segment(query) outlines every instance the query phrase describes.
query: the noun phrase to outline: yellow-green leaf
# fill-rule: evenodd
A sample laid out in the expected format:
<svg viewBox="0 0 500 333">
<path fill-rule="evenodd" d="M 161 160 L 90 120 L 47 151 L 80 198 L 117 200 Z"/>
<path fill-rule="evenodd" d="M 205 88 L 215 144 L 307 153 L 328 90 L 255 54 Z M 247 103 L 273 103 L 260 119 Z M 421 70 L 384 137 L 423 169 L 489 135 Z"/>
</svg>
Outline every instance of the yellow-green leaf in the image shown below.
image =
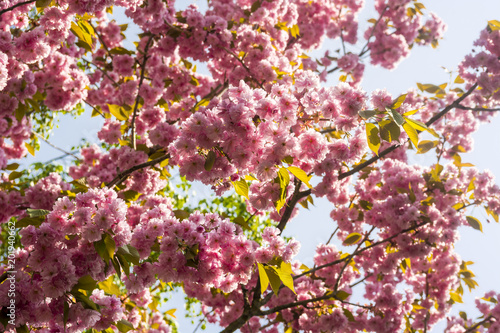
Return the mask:
<svg viewBox="0 0 500 333">
<path fill-rule="evenodd" d="M 343 301 L 347 299 L 351 294 L 350 294 L 343 290 L 340 290 L 335 293 L 335 299 Z"/>
<path fill-rule="evenodd" d="M 402 94 L 404 95 L 400 95 L 397 99 L 396 98 L 393 102 L 391 109 L 396 109 L 400 107 L 404 102 L 406 98 L 407 94 Z"/>
<path fill-rule="evenodd" d="M 98 282 L 98 287 L 106 293 L 112 295 L 121 296 L 121 293 L 119 288 L 113 281 L 113 276 L 111 276 L 106 279 L 106 280 L 99 283 Z"/>
<path fill-rule="evenodd" d="M 471 216 L 466 216 L 466 219 L 469 225 L 475 229 L 481 231 L 482 233 L 482 226 L 481 222 L 477 219 Z"/>
<path fill-rule="evenodd" d="M 420 141 L 418 145 L 418 149 L 417 154 L 422 154 L 427 152 L 431 149 L 436 147 L 438 145 L 439 141 L 438 141 L 422 140 L 424 141 Z"/>
<path fill-rule="evenodd" d="M 259 277 L 261 289 L 261 294 L 262 294 L 267 290 L 269 283 L 269 279 L 263 265 L 261 263 L 257 263 L 259 273 Z"/>
<path fill-rule="evenodd" d="M 391 142 L 395 140 L 398 140 L 401 132 L 400 128 L 393 120 L 389 119 L 384 119 L 386 120 L 383 120 L 378 123 L 380 128 L 380 137 L 384 140 L 388 142 Z"/>
<path fill-rule="evenodd" d="M 290 32 L 293 38 L 297 38 L 300 34 L 299 28 L 297 24 L 293 25 L 290 29 Z"/>
<path fill-rule="evenodd" d="M 25 141 L 25 146 L 30 154 L 33 156 L 35 156 L 35 150 L 33 146 L 26 142 Z"/>
<path fill-rule="evenodd" d="M 488 27 L 493 31 L 500 30 L 500 21 L 494 20 L 490 20 L 492 21 L 488 21 Z"/>
<path fill-rule="evenodd" d="M 293 166 L 290 166 L 286 168 L 297 178 L 305 184 L 310 188 L 312 188 L 312 187 L 309 183 L 309 182 L 312 177 L 311 175 L 308 176 L 303 170 L 297 167 Z"/>
<path fill-rule="evenodd" d="M 403 126 L 403 127 L 405 131 L 408 135 L 411 141 L 415 147 L 418 147 L 418 134 L 416 130 L 410 125 L 408 123 L 404 123 Z"/>
<path fill-rule="evenodd" d="M 358 233 L 350 233 L 346 238 L 343 243 L 343 245 L 352 245 L 360 241 L 362 237 L 362 235 Z"/>
<path fill-rule="evenodd" d="M 204 167 L 206 171 L 210 171 L 213 167 L 216 157 L 216 155 L 214 151 L 210 150 L 207 155 L 205 162 Z"/>
<path fill-rule="evenodd" d="M 369 147 L 374 153 L 378 155 L 378 152 L 381 145 L 380 140 L 379 134 L 379 130 L 377 126 L 371 123 L 367 123 L 366 126 L 366 130 L 367 142 Z"/>
<path fill-rule="evenodd" d="M 107 104 L 108 107 L 111 114 L 115 116 L 118 120 L 124 121 L 128 120 L 129 116 L 130 113 L 123 107 L 119 105 L 117 105 Z"/>
<path fill-rule="evenodd" d="M 165 313 L 168 315 L 173 316 L 171 317 L 176 318 L 176 316 L 174 315 L 176 311 L 176 310 L 174 307 L 173 309 L 167 310 Z"/>
<path fill-rule="evenodd" d="M 238 181 L 232 182 L 236 192 L 237 193 L 249 199 L 248 192 L 249 194 L 249 187 L 245 180 L 240 180 Z"/>
<path fill-rule="evenodd" d="M 458 74 L 456 78 L 454 81 L 454 83 L 461 84 L 465 82 Z"/>
<path fill-rule="evenodd" d="M 279 277 L 283 284 L 295 293 L 292 275 L 293 274 L 290 263 L 282 262 L 281 263 L 280 268 L 277 268 L 276 270 L 279 276 Z"/>
<path fill-rule="evenodd" d="M 450 292 L 450 297 L 454 302 L 459 303 L 463 303 L 461 296 L 456 293 L 452 292 Z"/>
</svg>

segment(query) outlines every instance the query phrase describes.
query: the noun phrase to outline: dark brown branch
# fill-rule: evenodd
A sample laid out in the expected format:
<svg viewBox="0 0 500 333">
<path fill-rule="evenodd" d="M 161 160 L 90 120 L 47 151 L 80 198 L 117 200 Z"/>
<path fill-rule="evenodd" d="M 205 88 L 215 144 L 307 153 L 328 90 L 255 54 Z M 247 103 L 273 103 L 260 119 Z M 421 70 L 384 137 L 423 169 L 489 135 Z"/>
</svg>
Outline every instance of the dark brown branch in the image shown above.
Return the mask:
<svg viewBox="0 0 500 333">
<path fill-rule="evenodd" d="M 29 0 L 27 1 L 21 2 L 14 5 L 8 8 L 4 9 L 0 11 L 0 16 L 7 12 L 11 11 L 18 7 L 29 4 L 36 2 L 36 0 Z"/>
<path fill-rule="evenodd" d="M 291 216 L 292 212 L 296 205 L 302 198 L 306 197 L 311 194 L 311 189 L 309 189 L 305 191 L 300 192 L 300 188 L 302 183 L 301 181 L 297 180 L 292 198 L 287 202 L 285 210 L 282 215 L 279 223 L 277 227 L 280 231 L 280 234 L 284 229 Z"/>
<path fill-rule="evenodd" d="M 467 330 L 463 332 L 466 333 L 474 332 L 476 328 L 477 328 L 482 325 L 492 320 L 493 318 L 494 317 L 490 315 L 480 322 L 479 322 L 467 329 Z"/>
<path fill-rule="evenodd" d="M 119 184 L 128 178 L 129 175 L 135 171 L 151 166 L 152 166 L 165 160 L 169 158 L 171 154 L 167 154 L 163 156 L 147 162 L 137 165 L 126 170 L 118 174 L 111 182 L 106 185 L 106 187 L 111 188 L 114 186 Z"/>
<path fill-rule="evenodd" d="M 404 144 L 398 144 L 390 147 L 379 153 L 379 155 L 375 156 L 364 162 L 358 165 L 352 169 L 339 175 L 338 179 L 341 180 L 350 176 L 358 172 L 377 161 L 391 152 L 402 146 Z M 474 91 L 478 84 L 476 83 L 466 92 L 462 96 L 457 99 L 451 104 L 444 108 L 442 111 L 435 115 L 429 120 L 425 123 L 426 127 L 431 125 L 441 118 L 447 113 L 451 110 L 455 108 L 467 97 Z"/>
<path fill-rule="evenodd" d="M 148 58 L 147 53 L 150 46 L 150 44 L 153 38 L 153 35 L 151 35 L 148 40 L 146 45 L 144 49 L 143 57 L 143 61 L 141 67 L 141 74 L 138 86 L 138 90 L 135 101 L 134 107 L 131 124 L 131 137 L 132 147 L 135 151 L 136 147 L 135 123 L 140 97 L 140 89 L 143 83 L 145 75 L 145 71 L 146 63 Z"/>
<path fill-rule="evenodd" d="M 467 107 L 462 105 L 458 105 L 454 107 L 457 109 L 467 110 L 474 111 L 482 111 L 491 112 L 500 111 L 500 108 L 490 108 L 472 107 Z"/>
</svg>

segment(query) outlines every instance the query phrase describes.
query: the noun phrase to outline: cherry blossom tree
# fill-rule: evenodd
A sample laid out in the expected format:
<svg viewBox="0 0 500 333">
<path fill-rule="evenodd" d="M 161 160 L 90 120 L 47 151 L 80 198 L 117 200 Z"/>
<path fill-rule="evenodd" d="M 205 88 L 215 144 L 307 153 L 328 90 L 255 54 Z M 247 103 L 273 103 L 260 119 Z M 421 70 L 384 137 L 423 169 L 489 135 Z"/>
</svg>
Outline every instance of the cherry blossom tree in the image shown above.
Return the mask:
<svg viewBox="0 0 500 333">
<path fill-rule="evenodd" d="M 176 332 L 174 312 L 162 310 L 166 292 L 183 289 L 188 304 L 199 304 L 199 321 L 219 324 L 221 332 L 429 332 L 439 321 L 446 320 L 446 332 L 500 332 L 500 295 L 492 290 L 475 303 L 482 317 L 450 316 L 450 311 L 476 283 L 470 264 L 453 251 L 460 225 L 482 230 L 481 221 L 467 213 L 467 207 L 482 207 L 497 223 L 500 212 L 500 191 L 491 173 L 479 171 L 460 156 L 472 150 L 471 135 L 500 109 L 500 21 L 489 20 L 448 85 L 421 84 L 394 97 L 384 89 L 367 92 L 360 87 L 367 63 L 392 70 L 418 46 L 438 46 L 446 25 L 416 0 L 375 0 L 375 13 L 366 32 L 358 29 L 358 16 L 364 0 L 210 0 L 206 11 L 194 5 L 178 11 L 173 0 L 3 0 L 0 4 L 0 215 L 1 233 L 0 328 L 9 332 Z M 84 111 L 103 119 L 99 145 L 82 145 L 76 153 L 65 153 L 75 161 L 68 170 L 54 163 L 37 164 L 31 172 L 15 161 L 37 151 L 40 140 L 46 140 L 60 113 L 78 117 Z M 327 243 L 317 245 L 312 268 L 295 259 L 301 243 L 281 234 L 301 209 L 313 209 L 314 199 L 322 197 L 331 202 L 332 233 Z M 215 198 L 188 205 L 183 190 L 196 180 L 211 188 Z M 120 8 L 140 32 L 134 49 L 125 46 L 130 28 L 112 13 Z M 310 54 L 329 38 L 342 46 L 315 59 Z M 409 164 L 409 154 L 429 154 L 434 160 L 432 167 Z M 333 86 L 324 83 L 331 77 L 339 81 Z M 176 184 L 172 170 L 182 175 Z M 197 65 L 207 69 L 197 73 Z"/>
</svg>

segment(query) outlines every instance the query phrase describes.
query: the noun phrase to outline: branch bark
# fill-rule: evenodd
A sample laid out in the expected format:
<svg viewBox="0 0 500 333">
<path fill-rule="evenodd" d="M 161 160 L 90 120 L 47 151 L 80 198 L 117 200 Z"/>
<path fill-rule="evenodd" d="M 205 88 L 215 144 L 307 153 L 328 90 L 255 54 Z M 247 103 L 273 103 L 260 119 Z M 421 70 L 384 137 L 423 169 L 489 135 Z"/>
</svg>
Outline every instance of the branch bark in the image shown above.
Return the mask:
<svg viewBox="0 0 500 333">
<path fill-rule="evenodd" d="M 163 156 L 147 162 L 137 165 L 128 169 L 123 172 L 119 173 L 111 182 L 106 185 L 106 187 L 111 188 L 114 186 L 119 184 L 128 178 L 133 172 L 147 167 L 152 166 L 165 160 L 169 158 L 171 154 L 167 154 Z"/>
<path fill-rule="evenodd" d="M 135 121 L 137 114 L 138 107 L 140 96 L 140 89 L 143 83 L 145 75 L 145 68 L 148 57 L 147 54 L 151 42 L 154 36 L 152 35 L 151 35 L 148 40 L 146 45 L 144 49 L 143 57 L 143 61 L 141 67 L 141 74 L 139 82 L 137 95 L 135 101 L 132 119 L 131 124 L 131 140 L 133 149 L 136 150 L 136 144 L 135 125 Z"/>
<path fill-rule="evenodd" d="M 0 11 L 0 16 L 7 12 L 11 11 L 18 7 L 29 4 L 36 2 L 36 0 L 29 0 L 27 1 L 21 2 L 14 5 L 8 8 L 4 9 Z"/>
</svg>

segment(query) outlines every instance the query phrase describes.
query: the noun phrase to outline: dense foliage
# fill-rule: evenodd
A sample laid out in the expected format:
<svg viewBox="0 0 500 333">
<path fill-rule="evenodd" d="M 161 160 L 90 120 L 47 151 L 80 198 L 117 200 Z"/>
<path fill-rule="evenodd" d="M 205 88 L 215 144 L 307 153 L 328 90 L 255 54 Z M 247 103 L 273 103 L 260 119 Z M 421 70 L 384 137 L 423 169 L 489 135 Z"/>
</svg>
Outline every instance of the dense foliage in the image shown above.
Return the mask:
<svg viewBox="0 0 500 333">
<path fill-rule="evenodd" d="M 201 320 L 220 325 L 222 332 L 373 332 L 427 332 L 459 302 L 464 292 L 477 286 L 469 265 L 453 251 L 460 225 L 482 230 L 481 221 L 465 214 L 469 206 L 482 207 L 498 223 L 500 192 L 490 172 L 481 172 L 460 157 L 472 149 L 472 133 L 500 109 L 500 21 L 488 21 L 475 42 L 475 50 L 464 58 L 449 85 L 418 84 L 417 88 L 393 97 L 387 90 L 364 91 L 360 88 L 366 62 L 392 70 L 417 46 L 437 47 L 446 25 L 416 0 L 375 0 L 376 14 L 366 31 L 359 31 L 357 17 L 364 0 L 210 0 L 206 12 L 193 5 L 178 11 L 173 0 L 3 0 L 0 5 L 0 219 L 1 226 L 0 329 L 10 332 L 176 331 L 173 312 L 161 310 L 167 291 L 184 290 L 190 308 L 199 303 Z M 55 164 L 38 164 L 26 170 L 14 161 L 36 152 L 40 140 L 46 140 L 59 113 L 69 113 L 78 118 L 85 111 L 105 120 L 98 134 L 102 146 L 84 144 L 76 154 L 68 153 L 75 163 L 67 170 Z M 327 197 L 335 227 L 327 244 L 318 244 L 312 268 L 295 260 L 301 243 L 280 234 L 299 212 L 299 203 L 306 210 L 317 197 Z M 500 295 L 492 291 L 476 302 L 481 318 L 448 317 L 446 332 L 500 332 Z M 188 205 L 184 191 L 196 180 L 210 187 L 217 198 Z M 129 28 L 112 12 L 120 7 L 140 32 L 134 49 L 124 47 Z M 314 60 L 309 54 L 327 38 L 337 40 L 342 48 Z M 408 153 L 436 155 L 435 163 L 430 167 L 409 164 Z M 330 75 L 339 79 L 335 86 L 322 85 Z M 364 45 L 357 54 L 348 50 L 356 43 Z M 205 66 L 204 74 L 196 71 L 197 65 Z M 176 183 L 171 171 L 182 175 Z"/>
</svg>

